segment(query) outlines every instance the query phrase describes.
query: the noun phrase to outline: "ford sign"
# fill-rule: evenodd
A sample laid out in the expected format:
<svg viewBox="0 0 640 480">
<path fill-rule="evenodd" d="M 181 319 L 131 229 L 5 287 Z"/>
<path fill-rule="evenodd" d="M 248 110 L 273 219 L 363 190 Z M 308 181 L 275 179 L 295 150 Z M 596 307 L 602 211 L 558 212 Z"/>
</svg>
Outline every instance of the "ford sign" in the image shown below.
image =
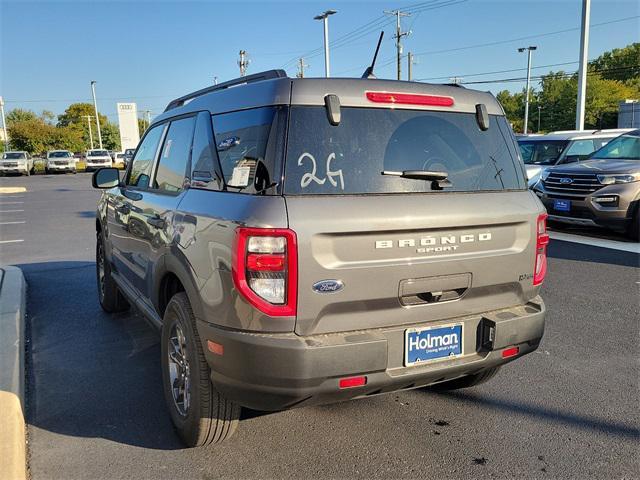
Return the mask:
<svg viewBox="0 0 640 480">
<path fill-rule="evenodd" d="M 345 286 L 341 280 L 323 280 L 317 282 L 313 284 L 312 289 L 317 293 L 333 293 L 337 292 Z"/>
</svg>

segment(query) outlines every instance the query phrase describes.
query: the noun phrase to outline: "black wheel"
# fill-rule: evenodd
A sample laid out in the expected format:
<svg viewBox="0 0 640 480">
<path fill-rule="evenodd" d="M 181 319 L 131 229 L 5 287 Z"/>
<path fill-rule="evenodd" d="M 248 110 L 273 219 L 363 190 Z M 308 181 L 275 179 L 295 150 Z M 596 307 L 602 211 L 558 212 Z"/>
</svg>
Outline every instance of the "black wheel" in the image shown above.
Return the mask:
<svg viewBox="0 0 640 480">
<path fill-rule="evenodd" d="M 475 374 L 462 377 L 456 379 L 435 384 L 429 387 L 428 388 L 434 391 L 446 391 L 472 387 L 486 382 L 493 378 L 497 374 L 500 369 L 499 365 L 498 367 L 489 368 Z"/>
<path fill-rule="evenodd" d="M 166 309 L 163 321 L 161 348 L 161 358 L 163 382 L 165 398 L 175 428 L 185 444 L 191 448 L 221 442 L 232 436 L 237 427 L 241 408 L 216 391 L 210 380 L 210 369 L 205 359 L 200 338 L 196 329 L 195 318 L 188 299 L 184 292 L 180 292 L 172 297 Z"/>
<path fill-rule="evenodd" d="M 129 304 L 120 291 L 117 286 L 111 275 L 111 267 L 105 257 L 104 250 L 104 240 L 102 232 L 98 232 L 96 246 L 96 274 L 99 302 L 103 310 L 108 313 L 112 313 L 124 311 L 129 308 Z"/>
</svg>

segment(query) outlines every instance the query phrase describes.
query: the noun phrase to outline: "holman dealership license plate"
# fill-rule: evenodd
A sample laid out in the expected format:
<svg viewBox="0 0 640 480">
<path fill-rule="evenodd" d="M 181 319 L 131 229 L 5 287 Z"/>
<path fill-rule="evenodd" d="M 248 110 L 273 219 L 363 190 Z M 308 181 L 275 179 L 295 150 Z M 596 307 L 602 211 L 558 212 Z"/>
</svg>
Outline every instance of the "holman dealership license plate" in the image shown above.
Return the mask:
<svg viewBox="0 0 640 480">
<path fill-rule="evenodd" d="M 459 324 L 446 326 L 409 329 L 405 331 L 405 366 L 410 366 L 439 359 L 456 357 L 461 355 L 463 351 L 462 330 L 462 324 Z"/>
</svg>

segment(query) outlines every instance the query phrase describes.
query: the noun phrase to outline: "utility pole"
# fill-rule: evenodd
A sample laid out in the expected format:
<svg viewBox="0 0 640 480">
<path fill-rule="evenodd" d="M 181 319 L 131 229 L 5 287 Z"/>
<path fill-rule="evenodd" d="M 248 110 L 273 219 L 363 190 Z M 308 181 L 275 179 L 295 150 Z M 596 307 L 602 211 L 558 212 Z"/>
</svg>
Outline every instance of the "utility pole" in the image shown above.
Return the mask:
<svg viewBox="0 0 640 480">
<path fill-rule="evenodd" d="M 87 115 L 83 117 L 85 117 L 87 118 L 89 131 L 90 143 L 90 149 L 94 149 L 94 145 L 93 140 L 91 125 L 91 119 L 94 117 L 90 115 Z"/>
<path fill-rule="evenodd" d="M 414 63 L 413 58 L 413 54 L 410 52 L 409 51 L 407 55 L 408 65 L 408 81 L 412 81 L 412 67 Z"/>
<path fill-rule="evenodd" d="M 403 12 L 398 9 L 393 11 L 384 11 L 383 13 L 396 16 L 396 35 L 393 37 L 396 39 L 397 59 L 397 80 L 401 80 L 401 65 L 402 47 L 401 40 L 403 36 L 408 36 L 412 31 L 402 32 L 401 27 L 401 17 L 407 17 L 412 15 L 409 13 Z"/>
<path fill-rule="evenodd" d="M 145 112 L 146 126 L 147 130 L 150 126 L 150 110 L 146 110 Z"/>
<path fill-rule="evenodd" d="M 298 77 L 296 78 L 304 78 L 304 71 L 305 67 L 308 67 L 309 65 L 304 63 L 304 59 L 302 57 L 299 59 L 298 68 L 299 70 L 296 76 Z"/>
<path fill-rule="evenodd" d="M 240 50 L 239 54 L 240 58 L 238 62 L 238 65 L 240 69 L 240 76 L 245 76 L 246 72 L 247 69 L 250 62 L 246 57 L 248 53 L 244 50 Z"/>
<path fill-rule="evenodd" d="M 323 20 L 324 44 L 325 68 L 325 77 L 329 78 L 330 76 L 329 44 L 328 23 L 328 17 L 338 12 L 335 10 L 327 10 L 321 14 L 314 17 L 314 20 Z"/>
<path fill-rule="evenodd" d="M 6 126 L 6 121 L 4 109 L 4 102 L 3 97 L 0 96 L 0 109 L 2 120 L 4 136 L 5 152 L 9 150 L 9 141 L 8 134 Z"/>
<path fill-rule="evenodd" d="M 214 82 L 214 85 L 217 85 L 218 83 L 218 76 L 214 76 L 213 78 Z"/>
<path fill-rule="evenodd" d="M 538 104 L 537 109 L 538 107 L 538 122 L 537 133 L 541 132 L 540 131 L 541 121 L 541 109 L 542 109 L 541 105 Z"/>
<path fill-rule="evenodd" d="M 91 85 L 94 105 L 95 114 L 97 130 L 98 137 L 100 149 L 103 149 L 103 145 L 102 140 L 100 127 L 99 123 L 99 119 L 97 103 L 96 98 L 95 87 L 96 81 L 91 81 Z"/>
<path fill-rule="evenodd" d="M 459 77 L 455 76 L 454 77 L 450 77 L 449 79 L 452 84 L 457 85 L 461 84 L 463 80 L 463 77 Z"/>
<path fill-rule="evenodd" d="M 587 79 L 588 53 L 590 13 L 591 0 L 583 0 L 581 28 L 580 60 L 578 82 L 576 118 L 576 130 L 584 130 L 585 106 Z"/>
<path fill-rule="evenodd" d="M 532 51 L 537 50 L 537 46 L 531 46 L 527 47 L 518 48 L 518 52 L 523 53 L 521 52 L 528 51 L 527 74 L 526 86 L 525 101 L 525 107 L 524 120 L 523 133 L 527 135 L 528 129 L 529 105 L 530 78 Z"/>
</svg>

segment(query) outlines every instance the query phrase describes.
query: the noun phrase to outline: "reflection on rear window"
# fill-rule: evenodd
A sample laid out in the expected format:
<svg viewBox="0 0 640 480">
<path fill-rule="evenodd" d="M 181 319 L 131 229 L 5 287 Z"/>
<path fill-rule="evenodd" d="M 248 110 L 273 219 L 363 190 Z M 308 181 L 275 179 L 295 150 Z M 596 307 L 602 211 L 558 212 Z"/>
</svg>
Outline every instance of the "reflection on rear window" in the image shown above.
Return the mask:
<svg viewBox="0 0 640 480">
<path fill-rule="evenodd" d="M 507 143 L 511 141 L 509 129 L 504 117 L 490 116 L 490 129 L 483 131 L 479 130 L 474 114 L 446 112 L 361 108 L 341 108 L 341 123 L 337 126 L 330 126 L 324 107 L 292 107 L 290 116 L 285 179 L 285 194 L 348 194 L 426 192 L 432 191 L 431 181 L 417 180 L 381 175 L 382 171 L 426 170 L 447 172 L 453 185 L 444 191 L 487 191 L 524 188 L 522 169 L 517 166 Z"/>
</svg>

